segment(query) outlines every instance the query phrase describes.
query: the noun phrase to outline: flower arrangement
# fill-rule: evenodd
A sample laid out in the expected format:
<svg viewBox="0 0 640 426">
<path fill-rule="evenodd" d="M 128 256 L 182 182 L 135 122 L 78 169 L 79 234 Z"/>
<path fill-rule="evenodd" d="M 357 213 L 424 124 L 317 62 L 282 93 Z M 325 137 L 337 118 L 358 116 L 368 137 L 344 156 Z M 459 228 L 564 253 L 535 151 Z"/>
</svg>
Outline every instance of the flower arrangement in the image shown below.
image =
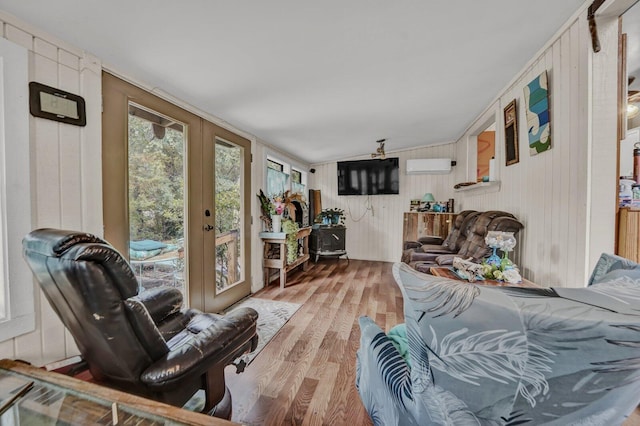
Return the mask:
<svg viewBox="0 0 640 426">
<path fill-rule="evenodd" d="M 485 238 L 485 243 L 490 247 L 495 249 L 499 249 L 504 252 L 508 252 L 513 250 L 516 244 L 516 240 L 513 232 L 489 231 Z"/>
<path fill-rule="evenodd" d="M 285 205 L 284 200 L 282 195 L 277 195 L 272 198 L 273 207 L 275 214 L 282 215 L 285 209 Z"/>
<path fill-rule="evenodd" d="M 516 284 L 522 282 L 522 279 L 518 269 L 507 257 L 503 257 L 498 264 L 492 263 L 491 264 L 484 260 L 481 265 L 482 271 L 482 276 L 486 279 L 505 281 L 512 284 Z"/>
<path fill-rule="evenodd" d="M 272 215 L 284 215 L 294 220 L 296 219 L 296 209 L 293 201 L 304 202 L 302 194 L 298 193 L 293 193 L 288 190 L 280 194 L 276 194 L 268 198 L 261 189 L 257 195 L 259 200 L 262 214 L 260 218 L 266 225 L 267 229 L 272 230 Z"/>
<path fill-rule="evenodd" d="M 489 231 L 485 238 L 485 242 L 493 251 L 492 256 L 482 261 L 482 274 L 484 278 L 504 281 L 515 284 L 522 281 L 518 268 L 508 259 L 508 252 L 513 250 L 516 244 L 516 240 L 513 232 Z M 504 253 L 501 259 L 496 252 L 499 249 Z"/>
</svg>

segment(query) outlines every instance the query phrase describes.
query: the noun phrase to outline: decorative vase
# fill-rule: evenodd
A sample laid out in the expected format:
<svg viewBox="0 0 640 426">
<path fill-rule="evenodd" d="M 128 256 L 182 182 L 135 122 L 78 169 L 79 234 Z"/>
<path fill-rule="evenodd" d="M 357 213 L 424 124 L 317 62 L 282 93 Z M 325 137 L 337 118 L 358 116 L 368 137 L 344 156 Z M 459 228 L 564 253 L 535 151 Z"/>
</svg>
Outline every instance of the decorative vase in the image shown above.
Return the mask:
<svg viewBox="0 0 640 426">
<path fill-rule="evenodd" d="M 272 226 L 272 232 L 277 233 L 281 232 L 281 226 L 282 216 L 280 215 L 273 215 L 271 216 Z"/>
<path fill-rule="evenodd" d="M 508 252 L 505 251 L 503 257 L 500 262 L 500 265 L 503 271 L 516 268 L 512 261 L 508 258 Z"/>
<path fill-rule="evenodd" d="M 497 255 L 496 250 L 497 252 L 497 247 L 492 247 L 493 251 L 492 255 L 488 258 L 487 257 L 486 263 L 490 265 L 499 267 L 501 263 L 501 258 Z"/>
</svg>

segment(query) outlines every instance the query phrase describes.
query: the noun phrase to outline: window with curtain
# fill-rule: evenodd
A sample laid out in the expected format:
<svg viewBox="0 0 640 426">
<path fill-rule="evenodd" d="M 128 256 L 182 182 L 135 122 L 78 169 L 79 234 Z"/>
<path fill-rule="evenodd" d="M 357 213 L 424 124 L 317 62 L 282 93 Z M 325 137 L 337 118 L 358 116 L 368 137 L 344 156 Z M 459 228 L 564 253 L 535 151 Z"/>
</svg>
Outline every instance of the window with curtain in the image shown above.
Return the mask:
<svg viewBox="0 0 640 426">
<path fill-rule="evenodd" d="M 303 182 L 303 172 L 300 171 L 295 169 L 292 169 L 291 176 L 291 188 L 293 192 L 297 192 L 303 194 L 304 196 L 305 192 L 305 186 Z"/>
<path fill-rule="evenodd" d="M 267 168 L 267 196 L 271 197 L 278 194 L 282 194 L 286 190 L 288 189 L 288 179 L 289 175 L 280 170 L 276 170 L 272 168 Z"/>
<path fill-rule="evenodd" d="M 267 157 L 266 189 L 265 194 L 270 197 L 288 191 L 300 193 L 306 197 L 306 180 L 307 176 L 306 172 L 300 170 L 295 168 L 290 164 L 285 161 L 271 157 Z"/>
</svg>

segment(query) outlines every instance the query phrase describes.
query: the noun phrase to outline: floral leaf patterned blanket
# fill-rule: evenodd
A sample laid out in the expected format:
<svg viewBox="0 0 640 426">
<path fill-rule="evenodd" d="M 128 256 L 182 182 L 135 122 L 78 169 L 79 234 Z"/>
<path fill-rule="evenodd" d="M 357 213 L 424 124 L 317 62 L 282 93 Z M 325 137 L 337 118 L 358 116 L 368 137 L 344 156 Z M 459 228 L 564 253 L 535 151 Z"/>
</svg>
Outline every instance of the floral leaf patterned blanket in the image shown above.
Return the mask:
<svg viewBox="0 0 640 426">
<path fill-rule="evenodd" d="M 403 293 L 409 363 L 402 357 L 386 334 L 368 317 L 360 317 L 361 345 L 358 352 L 356 386 L 375 425 L 620 425 L 640 402 L 640 265 L 605 253 L 597 265 L 586 289 L 553 288 L 490 287 L 421 274 L 404 264 L 394 264 L 394 276 Z"/>
</svg>

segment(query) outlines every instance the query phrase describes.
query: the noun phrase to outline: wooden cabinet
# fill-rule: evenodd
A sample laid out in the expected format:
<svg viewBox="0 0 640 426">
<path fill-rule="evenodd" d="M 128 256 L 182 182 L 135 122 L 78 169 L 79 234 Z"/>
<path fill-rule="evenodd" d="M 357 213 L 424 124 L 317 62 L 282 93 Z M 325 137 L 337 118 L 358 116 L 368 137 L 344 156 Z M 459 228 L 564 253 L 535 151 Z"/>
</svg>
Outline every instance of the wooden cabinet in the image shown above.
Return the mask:
<svg viewBox="0 0 640 426">
<path fill-rule="evenodd" d="M 457 213 L 416 212 L 404 212 L 403 235 L 403 241 L 415 241 L 424 236 L 437 236 L 444 239 L 449 233 L 452 227 Z"/>
<path fill-rule="evenodd" d="M 617 254 L 640 264 L 640 209 L 626 207 L 619 209 L 618 226 L 618 247 Z"/>
<path fill-rule="evenodd" d="M 291 263 L 287 263 L 287 255 L 286 234 L 282 232 L 278 233 L 268 232 L 263 232 L 259 234 L 263 241 L 264 247 L 263 261 L 264 277 L 264 283 L 265 287 L 269 285 L 271 277 L 270 272 L 271 269 L 279 270 L 280 286 L 283 289 L 286 285 L 286 280 L 287 272 L 301 265 L 304 271 L 306 270 L 309 257 L 309 249 L 308 238 L 311 232 L 311 227 L 304 227 L 299 230 L 297 236 L 299 252 L 295 261 Z"/>
</svg>

